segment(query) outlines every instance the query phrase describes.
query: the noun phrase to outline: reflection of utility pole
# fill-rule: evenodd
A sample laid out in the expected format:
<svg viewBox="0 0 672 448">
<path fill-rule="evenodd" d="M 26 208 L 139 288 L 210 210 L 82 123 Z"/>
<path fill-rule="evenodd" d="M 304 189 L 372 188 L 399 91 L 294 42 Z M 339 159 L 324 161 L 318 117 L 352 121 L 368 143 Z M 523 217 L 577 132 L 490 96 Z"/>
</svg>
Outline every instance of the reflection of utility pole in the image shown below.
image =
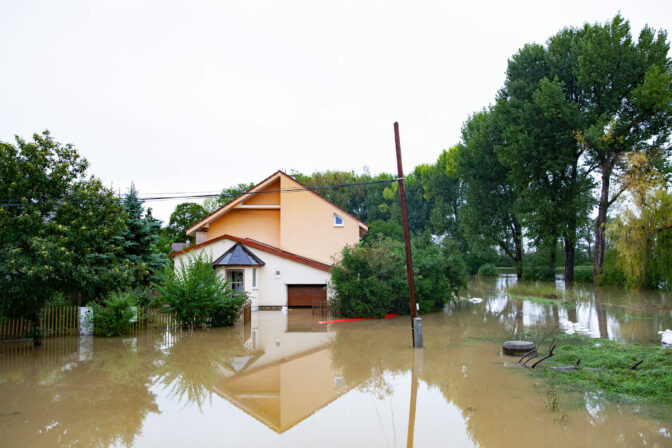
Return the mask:
<svg viewBox="0 0 672 448">
<path fill-rule="evenodd" d="M 414 431 L 418 383 L 418 377 L 422 374 L 423 356 L 423 350 L 413 350 L 413 367 L 411 373 L 411 392 L 409 416 L 407 443 L 407 448 L 413 448 Z"/>
<path fill-rule="evenodd" d="M 415 297 L 413 267 L 412 263 L 410 239 L 407 214 L 405 190 L 404 187 L 404 175 L 402 165 L 399 130 L 399 124 L 395 121 L 394 126 L 396 153 L 398 173 L 398 181 L 400 197 L 405 246 L 406 263 L 408 282 L 410 305 L 412 337 L 414 348 L 423 348 L 422 327 L 421 318 L 417 318 L 417 311 Z"/>
</svg>

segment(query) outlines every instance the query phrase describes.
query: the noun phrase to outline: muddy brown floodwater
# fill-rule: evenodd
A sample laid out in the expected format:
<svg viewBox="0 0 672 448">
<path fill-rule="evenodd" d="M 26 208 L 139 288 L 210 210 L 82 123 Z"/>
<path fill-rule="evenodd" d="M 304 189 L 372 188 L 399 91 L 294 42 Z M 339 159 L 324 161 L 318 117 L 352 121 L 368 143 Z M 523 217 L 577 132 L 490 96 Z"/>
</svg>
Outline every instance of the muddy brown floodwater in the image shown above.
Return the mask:
<svg viewBox="0 0 672 448">
<path fill-rule="evenodd" d="M 591 291 L 569 308 L 510 298 L 504 289 L 516 279 L 504 276 L 492 282 L 472 282 L 466 295 L 485 299 L 480 303 L 458 302 L 442 312 L 423 316 L 425 349 L 412 350 L 409 317 L 324 325 L 308 310 L 255 312 L 250 325 L 196 332 L 148 330 L 128 338 L 61 337 L 45 339 L 42 347 L 0 344 L 0 447 L 112 446 L 165 447 L 181 446 L 394 447 L 410 446 L 557 447 L 672 446 L 672 424 L 667 417 L 655 417 L 644 406 L 608 403 L 595 391 L 576 393 L 559 391 L 515 365 L 516 358 L 502 356 L 499 340 L 526 331 L 545 331 L 560 323 L 563 329 L 623 341 L 659 343 L 658 330 L 672 327 L 669 296 L 660 293 L 634 294 L 618 290 Z"/>
</svg>

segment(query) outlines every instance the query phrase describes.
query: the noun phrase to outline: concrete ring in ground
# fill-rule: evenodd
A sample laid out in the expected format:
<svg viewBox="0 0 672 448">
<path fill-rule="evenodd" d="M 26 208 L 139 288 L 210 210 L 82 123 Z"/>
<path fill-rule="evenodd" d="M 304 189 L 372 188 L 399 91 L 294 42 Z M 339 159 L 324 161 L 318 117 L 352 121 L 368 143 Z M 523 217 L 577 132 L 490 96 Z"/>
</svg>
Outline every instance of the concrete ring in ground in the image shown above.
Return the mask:
<svg viewBox="0 0 672 448">
<path fill-rule="evenodd" d="M 503 353 L 506 355 L 522 355 L 536 348 L 534 342 L 524 341 L 507 341 L 502 344 Z"/>
</svg>

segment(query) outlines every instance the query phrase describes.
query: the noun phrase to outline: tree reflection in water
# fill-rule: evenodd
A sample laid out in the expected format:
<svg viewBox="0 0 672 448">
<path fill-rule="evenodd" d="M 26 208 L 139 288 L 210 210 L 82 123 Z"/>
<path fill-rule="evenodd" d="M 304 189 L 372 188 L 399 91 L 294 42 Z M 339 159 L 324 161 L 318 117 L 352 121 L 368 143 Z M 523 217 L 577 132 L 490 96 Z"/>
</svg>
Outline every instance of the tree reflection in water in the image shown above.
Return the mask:
<svg viewBox="0 0 672 448">
<path fill-rule="evenodd" d="M 201 410 L 206 401 L 212 399 L 212 386 L 224 376 L 228 376 L 234 373 L 233 360 L 237 357 L 243 357 L 248 354 L 239 334 L 232 329 L 222 329 L 209 331 L 184 331 L 180 332 L 176 342 L 162 358 L 158 369 L 159 383 L 168 389 L 170 396 L 186 406 L 193 403 Z"/>
<path fill-rule="evenodd" d="M 244 355 L 246 351 L 239 335 L 232 329 L 214 331 L 182 332 L 169 333 L 156 331 L 145 331 L 132 338 L 92 338 L 88 340 L 74 337 L 47 339 L 39 352 L 30 347 L 15 353 L 2 353 L 0 375 L 0 414 L 2 418 L 2 446 L 132 446 L 138 435 L 148 414 L 159 413 L 155 393 L 150 390 L 157 382 L 165 386 L 170 397 L 184 404 L 195 403 L 200 409 L 211 394 L 211 385 L 224 374 L 230 374 L 234 357 Z"/>
<path fill-rule="evenodd" d="M 149 389 L 158 354 L 156 347 L 161 336 L 147 335 L 140 339 L 110 340 L 96 338 L 93 342 L 93 351 L 96 355 L 89 360 L 79 360 L 79 338 L 57 338 L 46 340 L 42 351 L 34 353 L 33 357 L 23 357 L 15 367 L 22 375 L 21 381 L 11 381 L 11 371 L 3 371 L 4 384 L 0 385 L 0 398 L 3 414 L 9 412 L 16 415 L 16 420 L 3 419 L 3 446 L 80 446 L 105 447 L 113 445 L 132 446 L 146 417 L 151 412 L 159 412 L 154 395 Z"/>
</svg>

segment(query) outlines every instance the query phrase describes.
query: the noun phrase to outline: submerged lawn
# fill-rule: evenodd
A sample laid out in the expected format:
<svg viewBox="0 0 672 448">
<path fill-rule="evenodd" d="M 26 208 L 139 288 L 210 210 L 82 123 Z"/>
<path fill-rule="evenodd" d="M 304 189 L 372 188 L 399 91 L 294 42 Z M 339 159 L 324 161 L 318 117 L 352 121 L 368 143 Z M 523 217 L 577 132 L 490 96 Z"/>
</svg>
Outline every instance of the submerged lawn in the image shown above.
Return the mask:
<svg viewBox="0 0 672 448">
<path fill-rule="evenodd" d="M 641 401 L 672 406 L 672 348 L 665 348 L 658 346 L 646 346 L 635 344 L 620 344 L 606 340 L 577 335 L 560 335 L 555 338 L 556 349 L 553 356 L 541 364 L 547 367 L 554 366 L 566 366 L 575 365 L 579 359 L 582 370 L 561 371 L 550 369 L 541 369 L 538 374 L 555 384 L 562 385 L 574 390 L 599 391 L 607 399 L 626 402 Z M 635 370 L 631 370 L 632 366 L 641 361 Z M 601 369 L 591 370 L 585 368 Z"/>
</svg>

